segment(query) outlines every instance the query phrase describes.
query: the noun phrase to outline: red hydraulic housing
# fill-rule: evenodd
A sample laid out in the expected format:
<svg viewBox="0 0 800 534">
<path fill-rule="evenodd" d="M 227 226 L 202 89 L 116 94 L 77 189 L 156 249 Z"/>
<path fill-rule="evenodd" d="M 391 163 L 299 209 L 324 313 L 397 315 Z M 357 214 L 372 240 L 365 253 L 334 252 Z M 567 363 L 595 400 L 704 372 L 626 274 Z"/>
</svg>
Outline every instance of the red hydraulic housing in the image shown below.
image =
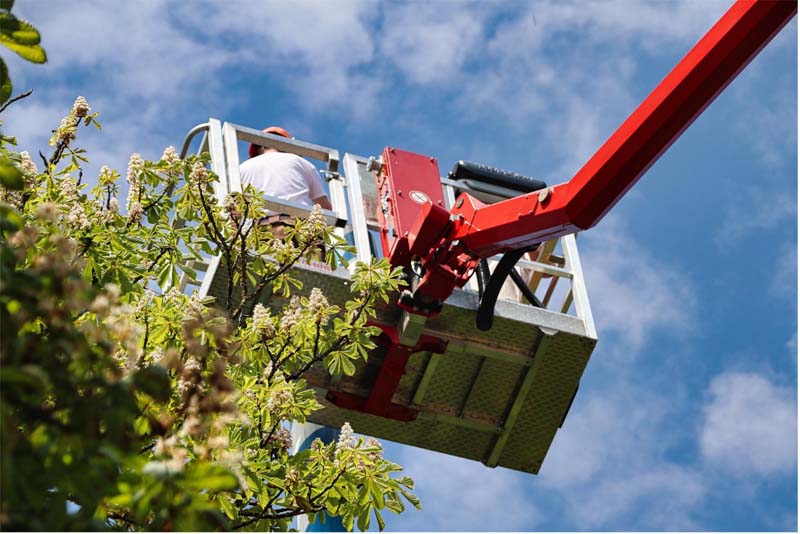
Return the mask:
<svg viewBox="0 0 800 534">
<path fill-rule="evenodd" d="M 382 190 L 394 191 L 413 186 L 420 194 L 418 199 L 432 198 L 432 202 L 408 203 L 387 203 L 384 221 L 393 221 L 391 231 L 408 240 L 402 247 L 384 247 L 384 252 L 396 266 L 416 261 L 420 275 L 415 288 L 416 313 L 435 314 L 435 308 L 425 308 L 428 303 L 446 299 L 456 287 L 462 287 L 471 275 L 477 260 L 591 228 L 609 211 L 673 142 L 797 12 L 797 1 L 757 0 L 738 0 L 609 138 L 569 182 L 486 206 L 466 192 L 460 195 L 451 211 L 444 210 L 440 202 L 438 171 L 427 168 L 424 175 L 404 161 L 426 161 L 430 158 L 389 148 L 384 151 L 383 168 L 378 180 Z M 402 161 L 385 156 L 403 153 Z M 410 216 L 410 209 L 418 210 L 415 218 Z"/>
<path fill-rule="evenodd" d="M 396 266 L 405 266 L 411 286 L 400 299 L 399 306 L 409 313 L 424 316 L 436 315 L 451 292 L 467 282 L 480 259 L 529 246 L 593 227 L 623 196 L 674 141 L 797 12 L 797 2 L 786 0 L 738 0 L 673 69 L 571 179 L 565 183 L 486 206 L 469 194 L 462 192 L 449 212 L 444 206 L 438 166 L 434 158 L 392 148 L 385 148 L 377 181 L 380 202 L 379 217 L 384 255 Z M 387 407 L 398 381 L 397 371 L 411 353 L 428 349 L 437 342 L 426 338 L 425 349 L 420 344 L 403 344 L 397 341 L 397 328 L 388 326 L 388 355 L 370 400 L 348 401 L 351 407 L 406 420 L 414 415 Z"/>
</svg>

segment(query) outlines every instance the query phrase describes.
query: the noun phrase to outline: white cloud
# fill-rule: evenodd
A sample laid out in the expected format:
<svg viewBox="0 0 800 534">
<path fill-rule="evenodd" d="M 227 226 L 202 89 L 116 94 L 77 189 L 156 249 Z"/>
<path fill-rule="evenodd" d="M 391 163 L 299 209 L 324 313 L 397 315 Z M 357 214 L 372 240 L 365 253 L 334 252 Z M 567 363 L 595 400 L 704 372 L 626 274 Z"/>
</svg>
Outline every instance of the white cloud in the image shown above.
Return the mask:
<svg viewBox="0 0 800 534">
<path fill-rule="evenodd" d="M 167 1 L 159 0 L 137 3 L 87 0 L 70 4 L 68 9 L 56 2 L 35 2 L 18 6 L 20 15 L 30 19 L 41 32 L 49 61 L 44 65 L 30 65 L 18 60 L 11 68 L 18 89 L 35 82 L 33 96 L 10 107 L 7 112 L 7 132 L 19 134 L 21 144 L 31 150 L 45 148 L 50 131 L 69 110 L 76 95 L 84 95 L 94 110 L 99 111 L 104 130 L 101 136 L 80 132 L 77 145 L 88 148 L 91 163 L 86 168 L 88 175 L 96 174 L 101 164 L 124 169 L 129 155 L 136 150 L 148 158 L 157 158 L 167 144 L 179 145 L 185 131 L 194 124 L 181 124 L 187 115 L 196 117 L 197 109 L 214 108 L 213 114 L 224 114 L 231 102 L 220 98 L 224 86 L 218 73 L 236 57 L 230 50 L 200 39 L 189 29 L 176 23 Z"/>
<path fill-rule="evenodd" d="M 798 361 L 798 335 L 796 330 L 790 339 L 786 342 L 786 346 L 792 363 L 797 367 Z"/>
<path fill-rule="evenodd" d="M 489 37 L 485 47 L 475 49 L 481 66 L 463 77 L 461 94 L 458 101 L 466 117 L 476 121 L 499 116 L 508 127 L 529 135 L 532 124 L 543 130 L 536 140 L 539 149 L 557 162 L 547 173 L 547 179 L 557 183 L 566 180 L 591 155 L 645 95 L 634 90 L 642 66 L 641 52 L 663 55 L 670 52 L 677 61 L 712 24 L 727 6 L 723 0 L 719 2 L 671 2 L 665 3 L 621 2 L 541 2 L 524 4 L 519 12 L 502 20 L 495 28 L 485 30 Z M 652 86 L 659 82 L 660 78 L 652 80 Z"/>
<path fill-rule="evenodd" d="M 756 233 L 770 230 L 793 223 L 796 224 L 797 210 L 796 198 L 781 194 L 773 188 L 749 187 L 744 189 L 737 195 L 737 199 L 728 208 L 715 239 L 716 246 L 724 250 L 731 249 L 737 242 Z"/>
<path fill-rule="evenodd" d="M 304 107 L 317 112 L 351 112 L 361 116 L 373 112 L 382 82 L 380 78 L 357 72 L 358 67 L 371 63 L 375 55 L 375 31 L 369 27 L 377 15 L 377 4 L 363 1 L 326 2 L 318 0 L 309 0 L 286 3 L 241 1 L 223 3 L 185 4 L 178 9 L 182 17 L 222 49 L 229 48 L 229 39 L 235 39 L 237 48 L 236 58 L 238 73 L 242 77 L 261 78 L 267 75 L 290 91 Z M 257 98 L 270 98 L 267 93 Z"/>
<path fill-rule="evenodd" d="M 700 435 L 700 444 L 703 456 L 710 464 L 725 473 L 740 476 L 750 476 L 789 475 L 796 472 L 797 460 L 797 415 L 794 389 L 774 384 L 764 376 L 755 373 L 727 372 L 714 377 L 709 387 L 710 400 L 704 408 L 704 420 Z"/>
<path fill-rule="evenodd" d="M 796 242 L 783 243 L 785 244 L 781 248 L 781 252 L 774 264 L 774 273 L 768 288 L 770 294 L 775 297 L 782 300 L 786 300 L 795 306 L 797 303 L 797 278 L 798 254 Z"/>
<path fill-rule="evenodd" d="M 523 481 L 530 476 L 502 469 L 489 469 L 477 462 L 471 462 L 437 453 L 408 448 L 403 448 L 404 454 L 398 461 L 415 480 L 415 492 L 422 500 L 424 512 L 408 511 L 402 530 L 447 531 L 457 530 L 476 531 L 513 531 L 530 530 L 541 518 L 541 513 L 535 503 L 529 499 Z"/>
<path fill-rule="evenodd" d="M 480 12 L 469 5 L 462 5 L 460 10 L 438 4 L 410 3 L 397 6 L 388 6 L 384 13 L 382 28 L 379 42 L 383 57 L 393 62 L 411 83 L 426 85 L 435 84 L 449 88 L 459 87 L 464 65 L 480 43 L 483 21 Z"/>
<path fill-rule="evenodd" d="M 618 375 L 600 390 L 594 389 L 576 402 L 564 426 L 555 437 L 538 482 L 545 492 L 555 491 L 565 503 L 565 515 L 575 523 L 568 527 L 583 530 L 613 529 L 623 524 L 630 528 L 648 530 L 673 530 L 698 529 L 691 515 L 706 494 L 707 488 L 700 474 L 690 468 L 667 460 L 666 455 L 680 434 L 681 411 L 685 406 L 685 399 L 675 391 L 660 390 L 634 385 L 633 381 Z"/>
<path fill-rule="evenodd" d="M 669 332 L 676 342 L 694 332 L 696 325 L 696 289 L 690 275 L 681 273 L 664 261 L 653 256 L 644 244 L 635 242 L 628 236 L 620 219 L 612 214 L 589 233 L 581 237 L 582 262 L 593 313 L 600 335 L 614 335 L 621 340 L 620 345 L 632 358 L 644 344 L 650 335 L 658 331 Z"/>
<path fill-rule="evenodd" d="M 54 2 L 34 3 L 24 8 L 43 35 L 43 44 L 48 52 L 47 69 L 58 71 L 60 75 L 91 76 L 100 70 L 103 80 L 93 80 L 106 91 L 119 97 L 151 99 L 155 101 L 184 97 L 200 83 L 207 89 L 219 85 L 218 79 L 211 73 L 234 58 L 230 51 L 194 37 L 190 32 L 176 24 L 171 15 L 170 4 L 163 0 L 154 0 L 138 3 L 112 3 L 95 0 L 87 0 L 72 5 L 70 10 Z"/>
<path fill-rule="evenodd" d="M 700 529 L 698 525 L 691 517 L 691 513 L 706 495 L 707 488 L 698 474 L 687 468 L 674 465 L 658 465 L 647 469 L 643 469 L 624 477 L 610 477 L 593 489 L 587 499 L 575 500 L 571 509 L 581 529 L 602 529 L 612 525 L 618 525 L 621 517 L 625 517 L 624 524 L 630 529 L 679 531 Z"/>
</svg>

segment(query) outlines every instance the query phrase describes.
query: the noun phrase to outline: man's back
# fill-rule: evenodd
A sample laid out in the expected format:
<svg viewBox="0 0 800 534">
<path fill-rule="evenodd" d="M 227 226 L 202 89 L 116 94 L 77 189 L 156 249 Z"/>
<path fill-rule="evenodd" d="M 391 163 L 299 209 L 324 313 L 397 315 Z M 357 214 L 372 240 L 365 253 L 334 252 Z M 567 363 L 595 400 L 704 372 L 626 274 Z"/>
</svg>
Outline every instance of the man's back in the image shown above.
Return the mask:
<svg viewBox="0 0 800 534">
<path fill-rule="evenodd" d="M 325 196 L 325 191 L 318 173 L 312 164 L 295 154 L 273 151 L 269 151 L 243 162 L 240 166 L 240 176 L 242 185 L 250 185 L 268 195 L 300 203 L 307 206 L 313 206 L 314 200 Z"/>
</svg>

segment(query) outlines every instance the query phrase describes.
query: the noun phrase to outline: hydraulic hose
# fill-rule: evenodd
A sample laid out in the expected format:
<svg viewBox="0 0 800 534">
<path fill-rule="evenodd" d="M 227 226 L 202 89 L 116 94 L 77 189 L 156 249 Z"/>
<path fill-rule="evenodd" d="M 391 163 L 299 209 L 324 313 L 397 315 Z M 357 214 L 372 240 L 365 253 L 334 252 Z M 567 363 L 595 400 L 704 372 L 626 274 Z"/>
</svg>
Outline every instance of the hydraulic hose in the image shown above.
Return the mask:
<svg viewBox="0 0 800 534">
<path fill-rule="evenodd" d="M 479 306 L 476 317 L 476 325 L 479 330 L 485 331 L 490 329 L 493 323 L 495 305 L 502 287 L 509 274 L 514 268 L 519 259 L 530 249 L 522 248 L 505 253 L 496 266 L 480 298 Z"/>
</svg>

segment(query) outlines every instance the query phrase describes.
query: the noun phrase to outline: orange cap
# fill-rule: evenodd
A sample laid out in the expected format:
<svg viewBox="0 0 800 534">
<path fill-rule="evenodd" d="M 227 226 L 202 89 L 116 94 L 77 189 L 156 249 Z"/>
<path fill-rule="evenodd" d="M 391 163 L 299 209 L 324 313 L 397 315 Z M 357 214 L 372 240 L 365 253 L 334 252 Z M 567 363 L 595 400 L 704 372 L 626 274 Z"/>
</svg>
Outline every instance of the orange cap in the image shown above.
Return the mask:
<svg viewBox="0 0 800 534">
<path fill-rule="evenodd" d="M 291 136 L 286 130 L 281 127 L 277 126 L 271 126 L 261 130 L 265 133 L 269 133 L 279 135 L 287 138 L 291 138 Z M 251 158 L 257 156 L 258 145 L 251 144 L 248 152 Z"/>
</svg>

